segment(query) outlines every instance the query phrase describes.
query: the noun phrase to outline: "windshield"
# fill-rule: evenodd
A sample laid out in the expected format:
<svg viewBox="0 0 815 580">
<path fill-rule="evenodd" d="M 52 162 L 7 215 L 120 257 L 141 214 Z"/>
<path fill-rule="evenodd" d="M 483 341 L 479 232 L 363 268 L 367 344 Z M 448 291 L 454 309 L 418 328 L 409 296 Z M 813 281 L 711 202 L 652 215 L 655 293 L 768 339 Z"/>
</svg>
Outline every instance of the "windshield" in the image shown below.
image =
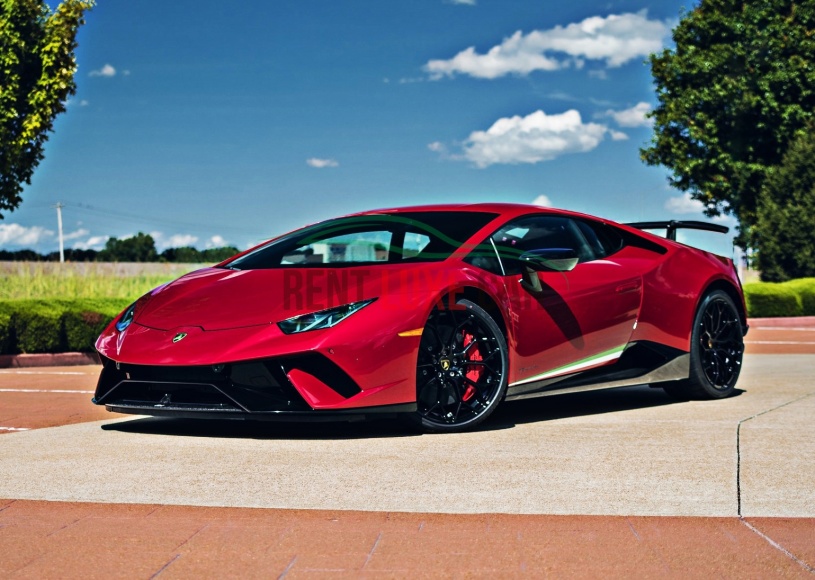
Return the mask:
<svg viewBox="0 0 815 580">
<path fill-rule="evenodd" d="M 290 233 L 226 264 L 225 267 L 239 270 L 287 267 L 340 267 L 349 265 L 439 261 L 447 258 L 468 239 L 498 215 L 492 212 L 410 212 L 346 217 L 328 221 Z"/>
</svg>

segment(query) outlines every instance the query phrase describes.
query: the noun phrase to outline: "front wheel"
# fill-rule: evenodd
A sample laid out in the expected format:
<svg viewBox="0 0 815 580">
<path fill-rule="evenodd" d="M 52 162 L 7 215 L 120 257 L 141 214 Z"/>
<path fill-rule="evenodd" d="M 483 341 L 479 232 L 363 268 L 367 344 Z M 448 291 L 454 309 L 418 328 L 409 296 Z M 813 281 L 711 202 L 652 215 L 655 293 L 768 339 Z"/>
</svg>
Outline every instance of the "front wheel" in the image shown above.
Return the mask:
<svg viewBox="0 0 815 580">
<path fill-rule="evenodd" d="M 493 412 L 503 397 L 507 387 L 507 373 L 508 365 L 506 341 L 498 325 L 487 312 L 469 300 L 460 300 L 455 306 L 434 309 L 427 322 L 421 338 L 417 364 L 417 411 L 414 418 L 424 430 L 434 432 L 453 432 L 467 430 L 482 422 Z"/>
<path fill-rule="evenodd" d="M 695 317 L 691 340 L 690 365 L 690 375 L 688 379 L 665 384 L 663 388 L 670 395 L 679 399 L 720 399 L 730 396 L 733 392 L 740 373 L 744 350 L 743 336 L 741 320 L 734 302 L 727 293 L 717 290 L 706 296 L 700 305 Z"/>
</svg>

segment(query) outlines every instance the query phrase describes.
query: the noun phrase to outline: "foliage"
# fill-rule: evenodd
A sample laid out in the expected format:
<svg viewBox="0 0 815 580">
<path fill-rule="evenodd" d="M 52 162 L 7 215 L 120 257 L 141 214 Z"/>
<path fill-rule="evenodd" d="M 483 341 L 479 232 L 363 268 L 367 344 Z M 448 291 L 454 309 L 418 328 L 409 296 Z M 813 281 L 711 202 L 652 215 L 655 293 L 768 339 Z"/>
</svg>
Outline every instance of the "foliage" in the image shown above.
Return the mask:
<svg viewBox="0 0 815 580">
<path fill-rule="evenodd" d="M 155 246 L 154 238 L 151 235 L 140 232 L 136 235 L 128 238 L 120 239 L 112 237 L 107 240 L 105 247 L 97 256 L 98 261 L 123 262 L 150 262 L 157 261 L 158 255 Z"/>
<path fill-rule="evenodd" d="M 219 263 L 239 253 L 238 247 L 230 246 L 221 247 L 199 250 L 193 247 L 167 248 L 158 255 L 158 262 L 204 264 L 214 264 Z M 0 261 L 8 261 L 19 262 L 23 261 L 36 262 L 58 262 L 60 258 L 58 251 L 42 254 L 30 249 L 14 250 L 0 250 Z M 84 262 L 103 261 L 98 257 L 100 252 L 92 249 L 85 250 L 81 249 L 64 249 L 65 262 Z"/>
<path fill-rule="evenodd" d="M 707 214 L 733 213 L 739 221 L 741 233 L 736 242 L 743 247 L 749 244 L 748 233 L 755 223 L 758 198 L 769 169 L 779 164 L 789 144 L 815 114 L 815 3 L 790 0 L 701 0 L 697 7 L 684 15 L 673 34 L 676 47 L 651 56 L 650 62 L 659 105 L 650 113 L 655 123 L 651 144 L 641 150 L 642 159 L 649 165 L 664 165 L 672 171 L 669 183 L 705 204 Z"/>
<path fill-rule="evenodd" d="M 75 93 L 74 74 L 76 70 L 75 54 L 77 29 L 84 23 L 83 15 L 93 4 L 93 0 L 65 0 L 52 12 L 43 0 L 0 0 L 0 145 L 0 210 L 14 210 L 21 202 L 22 183 L 29 184 L 34 170 L 44 157 L 43 148 L 57 115 L 64 112 L 67 98 Z"/>
<path fill-rule="evenodd" d="M 784 285 L 797 293 L 801 297 L 803 311 L 803 315 L 808 316 L 815 316 L 815 278 L 805 278 L 788 281 Z"/>
<path fill-rule="evenodd" d="M 809 316 L 815 315 L 815 278 L 808 278 L 779 283 L 767 283 L 757 282 L 744 284 L 744 292 L 749 317 L 764 317 Z"/>
<path fill-rule="evenodd" d="M 93 300 L 24 300 L 0 301 L 0 354 L 82 351 L 87 352 L 92 351 L 96 339 L 102 331 L 130 302 L 126 299 L 105 299 Z"/>
<path fill-rule="evenodd" d="M 159 256 L 161 261 L 177 263 L 208 263 L 212 264 L 219 263 L 239 253 L 238 247 L 228 246 L 199 250 L 193 247 L 187 246 L 178 248 L 169 248 L 163 251 Z"/>
<path fill-rule="evenodd" d="M 815 276 L 815 199 L 815 134 L 812 129 L 799 136 L 789 148 L 780 166 L 769 173 L 759 199 L 756 215 L 756 225 L 752 232 L 753 245 L 758 249 L 757 265 L 763 281 L 779 282 L 795 278 Z"/>
<path fill-rule="evenodd" d="M 109 264 L 63 264 L 21 263 L 6 266 L 0 272 L 0 300 L 33 299 L 59 299 L 69 297 L 73 299 L 86 298 L 95 299 L 108 298 L 123 299 L 130 302 L 152 289 L 171 280 L 187 272 L 189 268 L 174 267 L 168 264 L 151 266 L 150 271 L 140 271 L 126 272 Z"/>
</svg>

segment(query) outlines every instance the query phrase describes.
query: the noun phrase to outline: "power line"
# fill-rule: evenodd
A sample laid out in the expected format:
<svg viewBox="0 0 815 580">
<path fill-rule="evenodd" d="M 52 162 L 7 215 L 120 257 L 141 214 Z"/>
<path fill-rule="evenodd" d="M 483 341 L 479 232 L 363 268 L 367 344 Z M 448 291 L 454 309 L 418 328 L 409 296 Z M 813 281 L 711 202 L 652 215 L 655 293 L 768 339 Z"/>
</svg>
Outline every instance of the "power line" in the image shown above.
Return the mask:
<svg viewBox="0 0 815 580">
<path fill-rule="evenodd" d="M 222 223 L 215 225 L 169 220 L 153 217 L 155 216 L 148 217 L 121 211 L 102 208 L 88 204 L 71 202 L 67 202 L 61 205 L 78 210 L 98 214 L 107 217 L 114 217 L 119 219 L 136 220 L 144 223 L 161 225 L 173 227 L 179 227 L 194 228 L 198 230 L 221 231 L 225 230 L 243 233 L 260 237 L 268 237 L 270 232 L 261 232 L 240 227 L 227 225 Z"/>
</svg>

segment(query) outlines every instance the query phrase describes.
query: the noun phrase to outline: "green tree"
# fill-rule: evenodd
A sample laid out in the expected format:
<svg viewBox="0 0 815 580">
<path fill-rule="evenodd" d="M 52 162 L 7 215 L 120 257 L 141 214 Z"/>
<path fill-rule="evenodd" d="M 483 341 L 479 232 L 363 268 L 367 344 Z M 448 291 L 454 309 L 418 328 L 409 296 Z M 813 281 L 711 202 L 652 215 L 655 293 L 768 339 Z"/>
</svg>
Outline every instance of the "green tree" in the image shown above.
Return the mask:
<svg viewBox="0 0 815 580">
<path fill-rule="evenodd" d="M 671 170 L 670 184 L 705 204 L 707 215 L 732 214 L 740 221 L 739 246 L 749 245 L 749 229 L 755 225 L 758 198 L 770 168 L 779 164 L 790 142 L 815 114 L 815 3 L 811 0 L 701 0 L 697 7 L 684 15 L 673 34 L 676 49 L 668 49 L 649 57 L 659 105 L 650 114 L 654 121 L 654 135 L 649 146 L 641 150 L 642 159 L 649 165 L 663 165 Z"/>
<path fill-rule="evenodd" d="M 123 239 L 118 239 L 114 237 L 108 239 L 104 249 L 99 252 L 96 257 L 97 261 L 114 262 L 152 262 L 157 261 L 158 255 L 156 251 L 154 239 L 151 235 L 140 232 L 135 236 Z"/>
<path fill-rule="evenodd" d="M 75 93 L 74 74 L 76 70 L 75 54 L 77 29 L 84 23 L 83 15 L 93 4 L 93 0 L 65 0 L 52 12 L 43 0 L 0 0 L 0 210 L 14 210 L 20 203 L 23 184 L 29 184 L 34 170 L 44 157 L 43 149 L 57 115 L 64 112 L 67 98 Z"/>
<path fill-rule="evenodd" d="M 222 247 L 212 248 L 204 250 L 201 253 L 202 262 L 207 263 L 219 263 L 239 253 L 238 248 L 233 246 L 224 246 Z"/>
<path fill-rule="evenodd" d="M 758 265 L 763 281 L 778 282 L 790 279 L 815 276 L 815 126 L 800 134 L 787 151 L 780 166 L 769 173 L 758 200 L 755 226 L 752 231 L 753 245 L 758 248 Z"/>
</svg>

